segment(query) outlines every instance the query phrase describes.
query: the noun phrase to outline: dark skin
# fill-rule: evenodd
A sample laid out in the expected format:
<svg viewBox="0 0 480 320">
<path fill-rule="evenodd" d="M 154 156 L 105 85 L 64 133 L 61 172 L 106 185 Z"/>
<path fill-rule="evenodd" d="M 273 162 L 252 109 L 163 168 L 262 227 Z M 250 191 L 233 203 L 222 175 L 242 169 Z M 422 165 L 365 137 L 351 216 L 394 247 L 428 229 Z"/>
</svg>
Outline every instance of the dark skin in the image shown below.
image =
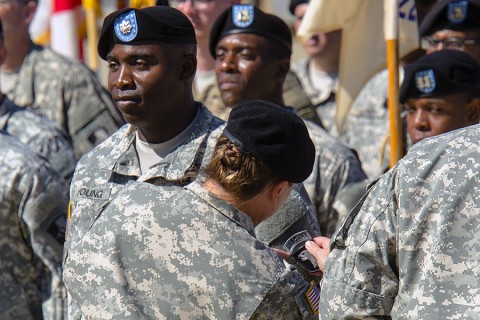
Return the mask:
<svg viewBox="0 0 480 320">
<path fill-rule="evenodd" d="M 107 56 L 107 60 L 109 64 L 108 87 L 115 103 L 122 114 L 126 122 L 138 127 L 140 139 L 151 143 L 159 143 L 167 141 L 181 133 L 193 120 L 197 111 L 193 104 L 192 83 L 196 68 L 195 52 L 192 46 L 159 43 L 144 45 L 130 45 L 116 44 Z"/>
<path fill-rule="evenodd" d="M 406 118 L 408 132 L 413 144 L 423 139 L 441 134 L 478 123 L 480 119 L 480 98 L 472 99 L 469 93 L 460 93 L 452 95 L 427 98 L 414 99 L 410 99 L 405 103 L 404 108 L 407 113 Z"/>
<path fill-rule="evenodd" d="M 222 101 L 228 106 L 232 107 L 244 100 L 251 99 L 260 99 L 272 102 L 282 106 L 284 105 L 283 96 L 283 84 L 290 65 L 290 58 L 278 58 L 271 55 L 276 48 L 272 41 L 258 35 L 245 33 L 228 35 L 220 39 L 216 46 L 216 51 L 215 70 L 220 90 Z"/>
</svg>

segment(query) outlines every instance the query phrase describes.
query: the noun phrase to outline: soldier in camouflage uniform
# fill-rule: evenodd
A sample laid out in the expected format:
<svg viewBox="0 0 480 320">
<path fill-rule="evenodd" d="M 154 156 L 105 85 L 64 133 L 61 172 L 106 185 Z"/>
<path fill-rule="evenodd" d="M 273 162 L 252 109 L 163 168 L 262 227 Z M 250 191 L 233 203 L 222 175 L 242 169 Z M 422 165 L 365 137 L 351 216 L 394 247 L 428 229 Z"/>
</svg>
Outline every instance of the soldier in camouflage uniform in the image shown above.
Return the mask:
<svg viewBox="0 0 480 320">
<path fill-rule="evenodd" d="M 468 126 L 478 124 L 480 119 L 480 65 L 469 54 L 456 50 L 441 50 L 427 55 L 406 66 L 405 71 L 405 78 L 400 89 L 399 98 L 405 109 L 408 133 L 412 143 L 416 143 L 424 139 Z"/>
<path fill-rule="evenodd" d="M 346 121 L 345 134 L 340 139 L 356 149 L 366 174 L 369 178 L 374 179 L 383 173 L 388 166 L 389 145 L 386 140 L 389 130 L 389 123 L 387 102 L 388 86 L 388 70 L 382 70 L 367 83 L 353 102 L 349 115 Z M 453 0 L 425 1 L 416 1 L 416 8 L 422 8 L 422 20 L 419 19 L 420 28 L 419 32 L 422 37 L 422 47 L 428 53 L 444 49 L 453 49 L 466 52 L 480 62 L 480 43 L 478 39 L 480 35 L 480 0 L 455 1 Z M 407 148 L 410 143 L 406 135 L 404 140 Z M 387 161 L 380 161 L 387 158 Z M 382 150 L 384 144 L 386 148 Z"/>
<path fill-rule="evenodd" d="M 62 270 L 62 253 L 68 202 L 63 181 L 43 158 L 34 154 L 30 148 L 2 131 L 0 135 L 0 176 L 2 177 L 0 185 L 0 209 L 2 220 L 0 227 L 0 273 L 1 277 L 0 304 L 0 319 L 63 319 L 63 305 L 65 293 L 61 278 Z"/>
<path fill-rule="evenodd" d="M 4 94 L 0 92 L 0 129 L 19 140 L 23 143 L 29 145 L 36 152 L 46 158 L 59 175 L 65 179 L 67 185 L 68 185 L 75 169 L 76 159 L 71 143 L 68 137 L 58 124 L 24 108 L 18 107 L 7 98 Z M 6 53 L 3 43 L 3 32 L 2 25 L 0 22 L 0 65 L 3 63 Z"/>
<path fill-rule="evenodd" d="M 12 0 L 1 4 L 0 16 L 4 32 L 4 43 L 7 53 L 5 61 L 2 66 L 0 82 L 2 91 L 18 106 L 30 108 L 36 112 L 60 124 L 68 134 L 73 144 L 76 156 L 80 157 L 102 141 L 121 126 L 124 122 L 107 92 L 101 85 L 92 72 L 83 65 L 58 54 L 49 49 L 33 44 L 28 33 L 28 28 L 37 6 L 37 0 Z"/>
<path fill-rule="evenodd" d="M 65 181 L 68 186 L 76 165 L 76 160 L 72 146 L 65 132 L 55 123 L 35 113 L 15 105 L 6 97 L 0 93 L 0 100 L 4 99 L 0 103 L 0 130 L 4 131 L 10 135 L 16 138 L 21 142 L 28 145 L 37 153 L 46 158 L 52 167 Z"/>
<path fill-rule="evenodd" d="M 333 238 L 331 244 L 331 252 L 326 262 L 320 307 L 322 319 L 338 319 L 369 318 L 388 319 L 393 314 L 399 319 L 477 319 L 480 312 L 479 302 L 480 292 L 480 175 L 480 126 L 476 125 L 422 141 L 412 146 L 408 154 L 390 171 L 381 177 L 365 198 L 363 204 L 356 207 Z"/>
<path fill-rule="evenodd" d="M 184 187 L 174 186 L 157 186 L 136 181 L 127 184 L 107 206 L 83 237 L 77 242 L 65 265 L 65 275 L 71 299 L 79 304 L 82 317 L 92 319 L 315 319 L 319 316 L 317 306 L 319 295 L 314 283 L 306 283 L 297 271 L 286 267 L 272 249 L 255 238 L 254 227 L 281 206 L 295 183 L 300 183 L 310 174 L 314 160 L 314 147 L 302 120 L 289 111 L 264 101 L 249 101 L 234 109 L 206 170 L 207 178 L 204 183 L 196 181 Z"/>
<path fill-rule="evenodd" d="M 303 47 L 308 57 L 294 61 L 291 67 L 294 72 L 300 81 L 303 89 L 308 96 L 315 111 L 323 122 L 324 128 L 331 134 L 338 135 L 335 123 L 335 113 L 336 109 L 335 98 L 338 82 L 338 74 L 341 38 L 341 31 L 337 30 L 332 32 L 316 34 L 312 36 L 308 39 L 303 41 Z M 308 0 L 291 0 L 289 7 L 290 13 L 295 16 L 295 31 L 298 29 L 308 6 Z"/>
<path fill-rule="evenodd" d="M 195 28 L 198 45 L 197 60 L 198 60 L 197 73 L 194 82 L 193 90 L 195 100 L 203 102 L 214 115 L 224 120 L 228 119 L 231 108 L 225 106 L 221 98 L 215 75 L 214 66 L 214 59 L 211 55 L 209 49 L 209 38 L 213 24 L 220 14 L 231 5 L 242 2 L 238 0 L 187 1 L 181 0 L 174 0 L 169 3 L 186 15 L 192 22 Z M 298 110 L 298 115 L 304 118 L 323 126 L 310 101 L 295 73 L 289 72 L 284 83 L 284 98 L 287 103 Z"/>
<path fill-rule="evenodd" d="M 210 50 L 216 58 L 216 71 L 222 97 L 225 104 L 231 107 L 243 100 L 252 98 L 270 101 L 283 106 L 287 105 L 282 96 L 282 86 L 285 75 L 289 68 L 292 38 L 287 25 L 280 18 L 265 13 L 256 7 L 249 5 L 236 5 L 224 12 L 216 22 L 212 30 Z M 342 220 L 335 208 L 336 194 L 351 183 L 358 182 L 367 179 L 354 153 L 324 130 L 310 121 L 305 122 L 316 147 L 316 161 L 312 175 L 303 183 L 315 207 L 317 217 L 323 236 L 330 236 L 335 230 L 337 222 Z M 257 228 L 257 236 L 270 243 L 275 240 L 271 236 L 270 232 L 276 228 L 267 221 Z M 238 16 L 235 12 L 251 17 L 253 21 L 244 27 L 234 19 Z"/>
<path fill-rule="evenodd" d="M 127 9 L 114 12 L 105 19 L 98 47 L 99 56 L 108 60 L 110 67 L 109 86 L 116 103 L 129 124 L 119 130 L 79 161 L 72 181 L 70 194 L 72 202 L 66 249 L 67 260 L 70 253 L 75 254 L 77 242 L 81 240 L 107 203 L 130 181 L 142 181 L 157 185 L 187 185 L 197 178 L 201 167 L 211 155 L 215 143 L 223 128 L 223 121 L 213 116 L 202 104 L 192 101 L 191 84 L 195 71 L 195 35 L 189 20 L 178 11 L 168 7 L 152 7 L 139 10 Z M 320 234 L 311 203 L 302 186 L 298 184 L 279 214 L 282 218 L 274 238 L 291 236 L 298 228 L 307 229 L 313 237 Z M 70 304 L 68 309 L 72 318 L 80 307 Z M 139 60 L 139 64 L 132 64 L 132 59 Z M 151 45 L 142 45 L 146 39 Z M 137 22 L 132 26 L 132 18 Z M 114 26 L 119 30 L 114 33 Z"/>
</svg>

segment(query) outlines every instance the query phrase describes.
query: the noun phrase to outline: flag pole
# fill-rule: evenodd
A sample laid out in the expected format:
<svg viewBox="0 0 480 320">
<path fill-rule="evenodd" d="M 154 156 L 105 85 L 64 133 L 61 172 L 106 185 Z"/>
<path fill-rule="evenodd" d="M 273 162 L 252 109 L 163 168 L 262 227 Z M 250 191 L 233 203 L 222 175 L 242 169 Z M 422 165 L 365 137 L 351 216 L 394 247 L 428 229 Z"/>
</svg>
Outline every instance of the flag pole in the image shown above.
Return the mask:
<svg viewBox="0 0 480 320">
<path fill-rule="evenodd" d="M 389 110 L 390 130 L 390 167 L 392 167 L 404 156 L 403 151 L 403 137 L 402 132 L 401 109 L 399 101 L 399 55 L 398 32 L 398 0 L 384 0 L 385 15 L 384 20 L 387 57 L 387 65 L 389 77 L 388 106 Z"/>
<path fill-rule="evenodd" d="M 83 6 L 85 10 L 86 16 L 87 32 L 88 54 L 88 58 L 87 65 L 92 71 L 97 71 L 98 67 L 98 62 L 97 53 L 96 49 L 98 40 L 97 15 L 97 13 L 100 9 L 98 5 L 98 1 L 92 0 L 82 0 Z"/>
</svg>

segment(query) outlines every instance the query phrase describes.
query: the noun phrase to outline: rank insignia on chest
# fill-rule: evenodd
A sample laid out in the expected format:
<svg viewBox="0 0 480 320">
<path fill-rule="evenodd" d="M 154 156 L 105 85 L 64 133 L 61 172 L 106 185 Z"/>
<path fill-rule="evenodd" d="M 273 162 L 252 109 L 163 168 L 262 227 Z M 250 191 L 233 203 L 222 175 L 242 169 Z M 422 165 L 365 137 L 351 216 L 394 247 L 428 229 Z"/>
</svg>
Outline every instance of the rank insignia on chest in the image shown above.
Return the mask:
<svg viewBox="0 0 480 320">
<path fill-rule="evenodd" d="M 240 28 L 245 28 L 249 26 L 253 23 L 254 19 L 254 10 L 253 5 L 236 5 L 231 9 L 233 10 L 232 17 L 234 25 Z"/>
<path fill-rule="evenodd" d="M 138 32 L 138 27 L 136 18 L 135 11 L 129 11 L 119 16 L 115 19 L 114 26 L 115 34 L 117 38 L 124 42 L 129 42 L 133 40 L 137 36 Z"/>
<path fill-rule="evenodd" d="M 461 1 L 453 2 L 449 3 L 447 14 L 448 14 L 448 21 L 453 22 L 451 23 L 459 24 L 463 22 L 466 18 L 467 17 L 468 5 L 468 1 L 465 0 Z"/>
<path fill-rule="evenodd" d="M 430 93 L 434 91 L 436 87 L 436 83 L 435 76 L 433 70 L 429 69 L 428 70 L 424 70 L 416 72 L 415 75 L 415 81 L 417 89 L 421 92 L 426 94 Z"/>
</svg>

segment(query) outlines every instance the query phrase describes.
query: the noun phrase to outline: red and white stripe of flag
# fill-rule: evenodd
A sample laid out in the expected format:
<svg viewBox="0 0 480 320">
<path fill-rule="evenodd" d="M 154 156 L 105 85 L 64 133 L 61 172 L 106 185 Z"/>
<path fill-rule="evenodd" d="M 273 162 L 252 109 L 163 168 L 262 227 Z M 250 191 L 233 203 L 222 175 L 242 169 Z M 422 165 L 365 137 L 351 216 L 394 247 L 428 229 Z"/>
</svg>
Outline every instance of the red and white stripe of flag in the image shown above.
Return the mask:
<svg viewBox="0 0 480 320">
<path fill-rule="evenodd" d="M 80 48 L 80 40 L 78 36 L 78 29 L 76 9 L 81 5 L 81 0 L 53 0 L 52 16 L 50 22 L 51 46 L 53 50 L 54 50 L 69 57 L 79 59 L 81 55 Z"/>
</svg>

